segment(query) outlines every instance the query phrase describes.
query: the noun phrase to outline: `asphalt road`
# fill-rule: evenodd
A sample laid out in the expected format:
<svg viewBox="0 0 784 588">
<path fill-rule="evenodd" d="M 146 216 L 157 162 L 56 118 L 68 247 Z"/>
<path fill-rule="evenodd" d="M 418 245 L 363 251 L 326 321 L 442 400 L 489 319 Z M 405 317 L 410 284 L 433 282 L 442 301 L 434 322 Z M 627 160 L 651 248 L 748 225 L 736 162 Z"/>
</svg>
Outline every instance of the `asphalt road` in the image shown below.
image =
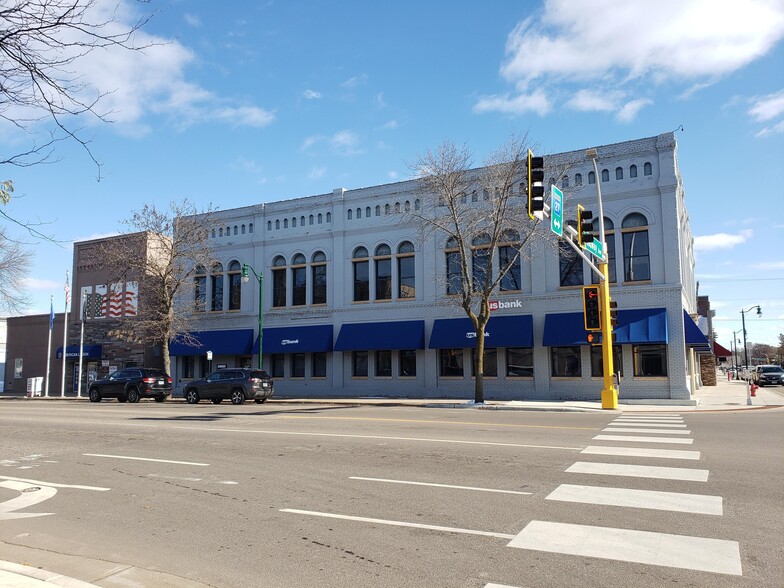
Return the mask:
<svg viewBox="0 0 784 588">
<path fill-rule="evenodd" d="M 373 587 L 706 586 L 784 586 L 784 410 L 760 410 L 677 414 L 636 415 L 387 407 L 347 407 L 270 403 L 244 406 L 145 402 L 139 404 L 19 401 L 0 404 L 0 560 L 55 566 L 63 554 L 167 573 L 187 584 L 222 587 Z M 80 577 L 102 586 L 123 585 L 117 580 Z"/>
</svg>

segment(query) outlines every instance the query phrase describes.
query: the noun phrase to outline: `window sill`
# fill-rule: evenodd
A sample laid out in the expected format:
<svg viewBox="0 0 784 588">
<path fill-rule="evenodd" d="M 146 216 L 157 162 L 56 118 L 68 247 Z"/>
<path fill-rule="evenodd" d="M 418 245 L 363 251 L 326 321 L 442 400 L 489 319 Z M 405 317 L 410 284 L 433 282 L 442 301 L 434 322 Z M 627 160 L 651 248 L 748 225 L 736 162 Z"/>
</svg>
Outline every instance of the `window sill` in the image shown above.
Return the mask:
<svg viewBox="0 0 784 588">
<path fill-rule="evenodd" d="M 582 379 L 582 375 L 572 376 L 556 376 L 552 375 L 550 376 L 552 380 L 565 381 L 578 381 Z"/>
<path fill-rule="evenodd" d="M 352 376 L 352 380 L 367 380 L 370 378 L 367 376 Z"/>
<path fill-rule="evenodd" d="M 653 283 L 650 279 L 648 280 L 630 281 L 626 281 L 622 282 L 622 286 L 627 286 L 646 285 L 650 285 Z"/>
</svg>

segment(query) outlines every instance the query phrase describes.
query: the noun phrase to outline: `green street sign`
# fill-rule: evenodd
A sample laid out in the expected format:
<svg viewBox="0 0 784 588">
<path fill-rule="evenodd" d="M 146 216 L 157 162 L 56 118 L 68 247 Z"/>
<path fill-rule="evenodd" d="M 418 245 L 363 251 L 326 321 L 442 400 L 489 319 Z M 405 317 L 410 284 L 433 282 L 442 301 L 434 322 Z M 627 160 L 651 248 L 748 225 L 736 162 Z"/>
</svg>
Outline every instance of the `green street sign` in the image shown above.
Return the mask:
<svg viewBox="0 0 784 588">
<path fill-rule="evenodd" d="M 551 199 L 550 203 L 551 211 L 551 231 L 560 237 L 563 235 L 563 192 L 553 184 L 551 187 Z"/>
<path fill-rule="evenodd" d="M 604 260 L 604 255 L 603 246 L 601 242 L 597 238 L 592 241 L 584 244 L 584 248 L 598 258 Z"/>
</svg>

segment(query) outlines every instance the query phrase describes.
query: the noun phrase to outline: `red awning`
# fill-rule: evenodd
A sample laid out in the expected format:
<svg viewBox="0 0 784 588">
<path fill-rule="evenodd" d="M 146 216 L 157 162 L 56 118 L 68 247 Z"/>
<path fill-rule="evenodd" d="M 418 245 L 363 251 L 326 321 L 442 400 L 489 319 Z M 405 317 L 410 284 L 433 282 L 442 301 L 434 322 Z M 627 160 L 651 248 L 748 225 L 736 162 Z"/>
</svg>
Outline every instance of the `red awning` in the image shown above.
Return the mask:
<svg viewBox="0 0 784 588">
<path fill-rule="evenodd" d="M 731 357 L 732 353 L 724 347 L 715 341 L 713 341 L 713 351 L 715 356 L 720 357 Z"/>
</svg>

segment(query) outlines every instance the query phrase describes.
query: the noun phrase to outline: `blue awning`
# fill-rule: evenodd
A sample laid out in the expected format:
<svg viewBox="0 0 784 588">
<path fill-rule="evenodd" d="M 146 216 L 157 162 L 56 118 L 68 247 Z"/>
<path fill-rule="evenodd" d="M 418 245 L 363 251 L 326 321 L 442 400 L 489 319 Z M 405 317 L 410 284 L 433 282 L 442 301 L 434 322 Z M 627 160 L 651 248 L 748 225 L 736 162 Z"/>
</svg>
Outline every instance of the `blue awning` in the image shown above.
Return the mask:
<svg viewBox="0 0 784 588">
<path fill-rule="evenodd" d="M 711 353 L 711 348 L 710 343 L 707 338 L 702 332 L 694 321 L 686 311 L 683 311 L 685 332 L 685 340 L 686 346 L 692 347 L 700 352 Z"/>
<path fill-rule="evenodd" d="M 263 353 L 308 353 L 333 351 L 333 325 L 319 325 L 284 327 L 263 328 Z M 259 347 L 259 341 L 257 337 L 253 347 L 253 353 L 258 355 Z"/>
<path fill-rule="evenodd" d="M 195 331 L 190 334 L 200 343 L 194 346 L 179 341 L 169 342 L 169 353 L 173 356 L 197 356 L 204 355 L 209 351 L 216 355 L 250 355 L 253 341 L 253 329 L 237 329 L 233 330 Z"/>
<path fill-rule="evenodd" d="M 424 349 L 424 320 L 414 321 L 382 322 L 345 324 L 341 328 L 334 349 L 338 351 L 372 350 L 411 349 Z"/>
<path fill-rule="evenodd" d="M 533 323 L 531 315 L 519 315 L 515 316 L 491 316 L 485 329 L 485 348 L 500 348 L 533 347 Z M 466 317 L 453 319 L 437 319 L 434 323 L 429 343 L 429 349 L 472 348 L 476 347 L 476 334 L 471 320 Z"/>
<path fill-rule="evenodd" d="M 93 345 L 82 345 L 82 357 L 90 359 L 100 359 L 102 356 L 102 344 L 95 344 Z M 80 345 L 70 345 L 66 347 L 66 359 L 78 359 L 79 357 Z M 56 359 L 62 359 L 63 355 L 63 347 L 61 346 L 57 348 L 56 355 Z"/>
<path fill-rule="evenodd" d="M 618 324 L 614 329 L 616 344 L 668 343 L 666 308 L 655 308 L 653 309 L 627 309 L 618 311 Z M 543 346 L 555 347 L 560 346 L 588 345 L 588 332 L 584 327 L 583 312 L 570 313 L 548 314 L 545 318 L 545 325 L 543 339 Z M 597 340 L 601 341 L 601 334 L 597 332 Z"/>
</svg>

